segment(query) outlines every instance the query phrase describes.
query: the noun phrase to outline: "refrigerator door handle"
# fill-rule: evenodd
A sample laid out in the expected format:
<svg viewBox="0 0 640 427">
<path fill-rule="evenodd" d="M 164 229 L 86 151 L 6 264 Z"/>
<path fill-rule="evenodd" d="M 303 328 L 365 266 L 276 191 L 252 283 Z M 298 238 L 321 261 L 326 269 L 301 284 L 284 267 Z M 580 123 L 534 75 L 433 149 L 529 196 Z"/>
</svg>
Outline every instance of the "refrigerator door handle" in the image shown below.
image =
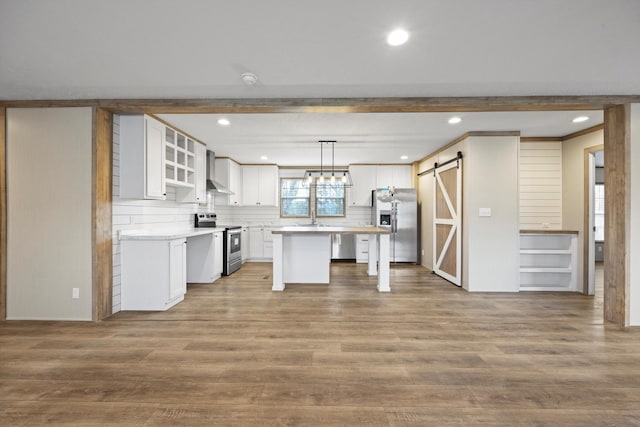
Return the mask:
<svg viewBox="0 0 640 427">
<path fill-rule="evenodd" d="M 398 223 L 397 216 L 393 216 L 391 222 L 391 231 L 392 233 L 396 233 L 397 231 Z"/>
</svg>

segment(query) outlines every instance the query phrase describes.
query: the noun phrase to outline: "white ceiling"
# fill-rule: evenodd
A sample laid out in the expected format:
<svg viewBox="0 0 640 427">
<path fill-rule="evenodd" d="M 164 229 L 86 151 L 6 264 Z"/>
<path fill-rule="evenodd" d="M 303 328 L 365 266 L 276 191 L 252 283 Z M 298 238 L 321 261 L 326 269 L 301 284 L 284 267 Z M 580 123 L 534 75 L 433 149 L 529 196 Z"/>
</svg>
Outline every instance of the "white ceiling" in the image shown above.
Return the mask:
<svg viewBox="0 0 640 427">
<path fill-rule="evenodd" d="M 462 122 L 451 126 L 447 121 L 454 113 L 391 113 L 281 114 L 195 115 L 158 115 L 163 119 L 204 142 L 219 156 L 230 157 L 241 163 L 276 163 L 282 166 L 318 166 L 320 161 L 320 140 L 336 140 L 335 153 L 335 165 L 344 165 L 359 163 L 408 163 L 420 159 L 469 131 L 520 131 L 522 136 L 543 136 L 560 137 L 603 122 L 603 111 L 590 111 L 584 112 L 567 111 L 561 112 L 493 112 L 454 114 L 462 118 Z M 586 114 L 590 119 L 586 122 L 574 124 L 572 118 Z M 224 116 L 232 123 L 228 126 L 219 126 L 216 121 Z M 325 146 L 323 155 L 330 156 Z M 402 154 L 408 156 L 407 160 L 400 159 Z M 324 157 L 325 166 L 330 158 Z"/>
<path fill-rule="evenodd" d="M 55 0 L 0 0 L 0 99 L 185 98 L 428 97 L 546 95 L 640 95 L 640 0 L 561 0 L 307 0 L 134 0 Z M 210 117 L 198 119 L 182 116 L 169 121 L 202 139 L 221 154 L 241 159 L 264 154 L 277 163 L 310 163 L 309 154 L 286 146 L 285 141 L 294 140 L 297 147 L 321 139 L 339 139 L 340 163 L 395 161 L 402 150 L 413 160 L 469 130 L 521 130 L 524 134 L 557 136 L 577 129 L 566 120 L 574 114 L 527 113 L 517 119 L 503 115 L 468 113 L 453 132 L 440 115 L 302 115 L 231 117 L 233 124 L 228 129 L 206 128 Z M 383 42 L 388 31 L 401 26 L 411 32 L 408 44 L 393 48 Z M 244 86 L 239 75 L 249 70 L 260 77 L 257 86 Z M 602 120 L 595 118 L 581 127 L 591 126 Z"/>
</svg>

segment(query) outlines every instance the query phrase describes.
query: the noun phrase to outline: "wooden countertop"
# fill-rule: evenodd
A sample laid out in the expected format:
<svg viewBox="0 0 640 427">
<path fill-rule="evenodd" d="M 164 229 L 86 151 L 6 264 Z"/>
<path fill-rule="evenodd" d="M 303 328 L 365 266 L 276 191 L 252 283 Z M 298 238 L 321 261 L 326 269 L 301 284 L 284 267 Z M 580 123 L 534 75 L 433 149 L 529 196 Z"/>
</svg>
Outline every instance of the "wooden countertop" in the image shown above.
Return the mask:
<svg viewBox="0 0 640 427">
<path fill-rule="evenodd" d="M 387 234 L 391 231 L 377 227 L 366 227 L 344 226 L 314 226 L 310 225 L 308 226 L 295 226 L 275 227 L 271 230 L 273 234 Z"/>
<path fill-rule="evenodd" d="M 541 230 L 520 230 L 520 234 L 579 234 L 579 231 L 575 230 L 559 230 L 543 229 Z"/>
</svg>

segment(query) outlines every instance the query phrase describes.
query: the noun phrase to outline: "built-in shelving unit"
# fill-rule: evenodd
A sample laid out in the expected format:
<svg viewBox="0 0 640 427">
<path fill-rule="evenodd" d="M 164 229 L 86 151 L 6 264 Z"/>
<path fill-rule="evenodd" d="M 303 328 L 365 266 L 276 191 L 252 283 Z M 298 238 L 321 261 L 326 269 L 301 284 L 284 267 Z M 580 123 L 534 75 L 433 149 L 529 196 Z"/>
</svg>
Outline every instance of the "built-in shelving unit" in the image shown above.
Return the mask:
<svg viewBox="0 0 640 427">
<path fill-rule="evenodd" d="M 166 126 L 165 135 L 165 179 L 167 184 L 176 186 L 195 187 L 195 146 L 196 142 Z"/>
<path fill-rule="evenodd" d="M 548 231 L 522 230 L 520 234 L 520 291 L 577 291 L 577 231 Z"/>
</svg>

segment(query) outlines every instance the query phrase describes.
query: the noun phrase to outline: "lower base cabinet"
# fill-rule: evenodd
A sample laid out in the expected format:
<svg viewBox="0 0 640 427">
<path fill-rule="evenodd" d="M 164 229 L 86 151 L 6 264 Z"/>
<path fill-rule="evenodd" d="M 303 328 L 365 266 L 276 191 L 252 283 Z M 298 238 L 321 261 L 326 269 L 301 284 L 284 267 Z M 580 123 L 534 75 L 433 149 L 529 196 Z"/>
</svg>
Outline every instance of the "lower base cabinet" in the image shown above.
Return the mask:
<svg viewBox="0 0 640 427">
<path fill-rule="evenodd" d="M 249 233 L 249 260 L 254 261 L 272 261 L 273 257 L 273 240 L 271 230 L 271 228 L 263 227 L 251 227 Z"/>
<path fill-rule="evenodd" d="M 169 240 L 122 240 L 122 249 L 121 300 L 122 310 L 146 310 L 163 311 L 168 309 L 183 300 L 186 289 L 187 276 L 186 271 L 186 238 Z"/>
<path fill-rule="evenodd" d="M 368 263 L 369 243 L 369 235 L 359 234 L 355 236 L 356 240 L 356 263 Z"/>
<path fill-rule="evenodd" d="M 221 277 L 223 269 L 223 231 L 191 237 L 187 237 L 187 283 L 209 283 L 213 282 Z"/>
</svg>

